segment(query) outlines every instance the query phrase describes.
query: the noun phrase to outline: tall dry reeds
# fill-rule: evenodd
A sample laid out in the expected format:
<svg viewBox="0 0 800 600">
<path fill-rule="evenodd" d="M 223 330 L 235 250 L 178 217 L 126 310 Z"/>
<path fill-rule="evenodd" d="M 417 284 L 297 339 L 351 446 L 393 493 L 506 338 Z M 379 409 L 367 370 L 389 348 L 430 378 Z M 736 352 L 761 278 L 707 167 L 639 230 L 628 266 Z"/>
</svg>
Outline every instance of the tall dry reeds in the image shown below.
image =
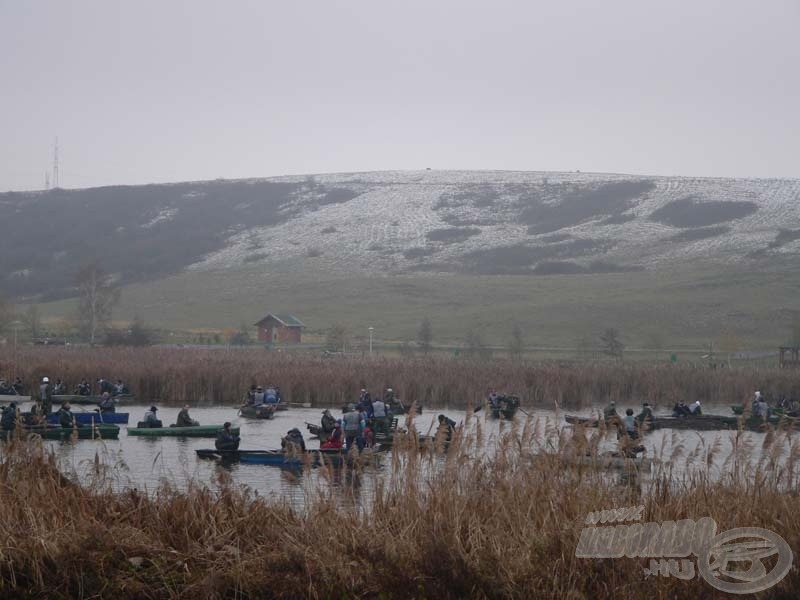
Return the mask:
<svg viewBox="0 0 800 600">
<path fill-rule="evenodd" d="M 704 477 L 674 480 L 666 469 L 657 473 L 651 486 L 586 469 L 570 468 L 558 459 L 569 442 L 562 433 L 530 419 L 485 442 L 480 424 L 474 434 L 457 439 L 446 454 L 407 445 L 392 452 L 391 467 L 376 475 L 369 471 L 326 472 L 308 492 L 304 508 L 296 509 L 282 501 L 258 497 L 231 484 L 225 475 L 214 489 L 196 485 L 181 493 L 167 485 L 149 495 L 134 491 L 115 493 L 103 482 L 104 466 L 99 459 L 89 468 L 97 477 L 80 486 L 64 478 L 39 443 L 26 441 L 4 446 L 0 463 L 0 596 L 159 598 L 587 598 L 656 599 L 714 596 L 705 581 L 657 577 L 644 580 L 642 559 L 584 559 L 574 557 L 580 533 L 588 512 L 643 505 L 645 522 L 714 517 L 721 531 L 744 526 L 764 527 L 782 535 L 796 553 L 800 547 L 800 500 L 796 483 L 787 484 L 785 477 L 734 476 L 714 482 Z M 773 591 L 788 598 L 800 587 L 800 573 L 795 568 Z M 360 481 L 375 477 L 371 493 L 348 505 L 341 496 L 358 497 Z M 546 460 L 536 454 L 548 449 Z"/>
<path fill-rule="evenodd" d="M 213 350 L 151 347 L 144 348 L 48 348 L 0 349 L 0 377 L 22 376 L 31 388 L 43 377 L 62 378 L 71 388 L 83 378 L 94 380 L 100 377 L 124 379 L 142 401 L 156 400 L 169 404 L 234 404 L 241 400 L 252 383 L 280 385 L 286 401 L 333 407 L 354 400 L 363 386 L 375 393 L 390 385 L 407 402 L 416 401 L 428 406 L 447 406 L 459 408 L 478 403 L 489 387 L 520 395 L 524 406 L 577 408 L 607 401 L 644 402 L 670 408 L 677 400 L 731 403 L 751 398 L 754 391 L 800 395 L 800 381 L 793 372 L 774 368 L 710 369 L 688 365 L 656 364 L 640 362 L 531 362 L 421 357 L 399 358 L 327 358 L 317 355 L 249 349 Z"/>
</svg>

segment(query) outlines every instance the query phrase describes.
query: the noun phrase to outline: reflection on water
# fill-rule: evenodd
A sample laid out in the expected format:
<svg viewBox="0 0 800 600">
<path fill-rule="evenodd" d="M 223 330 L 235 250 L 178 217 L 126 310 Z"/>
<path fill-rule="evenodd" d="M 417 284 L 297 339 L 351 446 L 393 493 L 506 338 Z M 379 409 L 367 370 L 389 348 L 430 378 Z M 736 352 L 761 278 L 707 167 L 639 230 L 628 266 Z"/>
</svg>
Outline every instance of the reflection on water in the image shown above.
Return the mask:
<svg viewBox="0 0 800 600">
<path fill-rule="evenodd" d="M 282 500 L 296 507 L 304 506 L 308 498 L 322 494 L 341 505 L 358 507 L 372 494 L 378 480 L 400 463 L 388 452 L 380 465 L 359 470 L 322 467 L 306 470 L 283 469 L 272 466 L 198 459 L 194 450 L 213 447 L 214 440 L 209 438 L 154 438 L 129 436 L 122 425 L 119 440 L 45 442 L 58 455 L 63 470 L 89 482 L 104 477 L 112 482 L 115 489 L 132 488 L 152 492 L 164 482 L 183 490 L 193 483 L 217 488 L 227 482 L 248 487 L 256 494 Z M 632 481 L 629 476 L 614 473 L 622 485 L 636 487 L 666 471 L 679 479 L 699 473 L 711 479 L 723 479 L 737 472 L 745 474 L 759 465 L 763 471 L 778 465 L 785 466 L 792 452 L 800 453 L 794 440 L 799 434 L 722 431 L 684 431 L 658 430 L 644 437 L 647 456 L 658 460 L 651 475 Z M 528 427 L 533 453 L 554 451 L 573 431 L 563 420 L 563 415 L 551 410 L 534 410 L 530 422 L 519 413 L 515 425 L 486 418 L 481 412 L 476 416 L 444 410 L 446 415 L 458 422 L 468 421 L 468 429 L 474 433 L 475 453 L 491 453 L 503 433 L 512 431 L 523 439 Z M 221 424 L 228 420 L 241 427 L 242 449 L 275 449 L 280 447 L 280 439 L 290 428 L 297 427 L 307 435 L 305 422 L 318 423 L 322 410 L 299 408 L 277 413 L 274 420 L 239 419 L 233 407 L 192 408 L 191 415 L 202 424 Z M 422 433 L 435 432 L 436 410 L 415 418 L 415 427 Z M 130 414 L 133 425 L 142 418 L 147 406 L 119 407 Z M 599 450 L 617 450 L 616 437 L 612 433 L 599 440 Z M 158 413 L 165 424 L 174 422 L 179 408 L 165 408 Z M 728 407 L 707 407 L 707 413 L 728 414 Z M 308 448 L 317 448 L 319 443 L 306 436 Z M 587 430 L 587 436 L 597 435 L 597 430 Z"/>
</svg>

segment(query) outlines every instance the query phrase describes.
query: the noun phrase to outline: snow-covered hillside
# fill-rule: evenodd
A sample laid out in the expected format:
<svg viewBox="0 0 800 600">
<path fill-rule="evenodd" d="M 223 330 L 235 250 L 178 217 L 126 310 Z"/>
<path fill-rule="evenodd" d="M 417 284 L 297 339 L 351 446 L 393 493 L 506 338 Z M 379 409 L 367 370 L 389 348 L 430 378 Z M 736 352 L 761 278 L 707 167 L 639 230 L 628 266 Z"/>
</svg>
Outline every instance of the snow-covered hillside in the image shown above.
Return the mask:
<svg viewBox="0 0 800 600">
<path fill-rule="evenodd" d="M 298 191 L 293 202 L 297 215 L 282 224 L 245 229 L 230 237 L 228 245 L 189 267 L 196 270 L 226 268 L 263 263 L 266 268 L 312 266 L 331 271 L 374 273 L 400 272 L 567 273 L 648 268 L 700 258 L 730 262 L 749 261 L 800 252 L 800 203 L 800 181 L 653 177 L 579 173 L 422 171 L 362 173 L 313 176 L 317 187 L 352 190 L 354 197 L 350 201 L 319 206 L 309 192 Z M 312 181 L 307 177 L 273 179 L 277 181 L 302 184 Z"/>
<path fill-rule="evenodd" d="M 96 260 L 122 284 L 159 279 L 188 269 L 197 272 L 244 267 L 272 272 L 300 272 L 352 275 L 405 273 L 526 274 L 575 274 L 650 269 L 702 259 L 757 267 L 800 253 L 800 180 L 715 179 L 576 173 L 440 171 L 427 170 L 416 172 L 379 172 L 200 182 L 0 194 L 0 221 L 5 226 L 0 239 L 0 294 L 14 298 L 57 298 L 74 294 L 74 273 L 89 261 Z"/>
</svg>

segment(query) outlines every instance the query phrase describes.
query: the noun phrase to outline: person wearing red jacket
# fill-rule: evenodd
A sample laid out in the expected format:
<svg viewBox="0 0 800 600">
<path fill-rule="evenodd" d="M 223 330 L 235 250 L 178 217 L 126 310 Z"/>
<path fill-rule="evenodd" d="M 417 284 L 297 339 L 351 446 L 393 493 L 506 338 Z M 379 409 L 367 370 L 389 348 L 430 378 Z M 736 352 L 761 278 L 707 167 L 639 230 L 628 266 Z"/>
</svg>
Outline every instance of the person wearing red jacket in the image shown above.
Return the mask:
<svg viewBox="0 0 800 600">
<path fill-rule="evenodd" d="M 326 449 L 341 449 L 343 445 L 342 432 L 341 424 L 337 422 L 328 440 L 321 445 L 321 448 Z"/>
</svg>

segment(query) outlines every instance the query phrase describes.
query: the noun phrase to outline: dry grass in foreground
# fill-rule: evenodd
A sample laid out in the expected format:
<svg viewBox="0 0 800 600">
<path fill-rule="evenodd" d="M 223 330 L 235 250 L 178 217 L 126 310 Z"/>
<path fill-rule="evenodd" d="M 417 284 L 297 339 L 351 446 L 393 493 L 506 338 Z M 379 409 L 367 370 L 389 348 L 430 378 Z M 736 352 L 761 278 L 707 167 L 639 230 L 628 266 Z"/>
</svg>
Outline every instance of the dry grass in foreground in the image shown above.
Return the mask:
<svg viewBox="0 0 800 600">
<path fill-rule="evenodd" d="M 497 359 L 487 360 L 422 357 L 410 358 L 324 358 L 317 355 L 271 352 L 261 349 L 212 350 L 169 348 L 25 348 L 16 353 L 10 348 L 0 348 L 0 377 L 22 376 L 31 387 L 44 376 L 63 379 L 71 388 L 83 378 L 123 378 L 142 402 L 154 400 L 168 405 L 237 404 L 252 383 L 280 385 L 286 401 L 334 407 L 355 399 L 363 386 L 375 392 L 392 386 L 407 403 L 415 401 L 426 406 L 449 406 L 458 409 L 479 403 L 489 387 L 520 395 L 524 406 L 579 408 L 614 400 L 627 403 L 646 402 L 670 409 L 677 400 L 736 404 L 753 397 L 754 390 L 800 397 L 800 380 L 787 370 L 746 368 L 713 370 L 687 365 L 606 362 L 540 363 Z"/>
<path fill-rule="evenodd" d="M 724 597 L 700 579 L 643 578 L 644 559 L 577 559 L 575 552 L 582 523 L 589 511 L 645 505 L 645 520 L 661 521 L 712 516 L 723 530 L 743 526 L 759 526 L 779 532 L 797 553 L 800 548 L 800 505 L 797 482 L 789 476 L 793 464 L 766 478 L 753 473 L 714 484 L 704 477 L 678 481 L 661 474 L 650 487 L 619 483 L 618 478 L 566 468 L 560 460 L 531 460 L 543 443 L 557 453 L 567 449 L 563 435 L 530 420 L 504 431 L 491 458 L 477 451 L 482 437 L 480 423 L 476 434 L 454 443 L 446 454 L 399 448 L 391 456 L 392 465 L 377 482 L 375 492 L 356 508 L 343 508 L 342 492 L 325 487 L 325 473 L 303 510 L 260 498 L 224 481 L 218 489 L 196 486 L 183 493 L 166 486 L 149 496 L 133 491 L 115 494 L 101 479 L 81 487 L 65 479 L 39 444 L 23 440 L 3 447 L 0 465 L 0 594 L 4 596 L 155 598 L 538 598 L 542 597 L 645 599 Z M 768 596 L 793 598 L 800 587 L 800 573 L 795 568 Z M 357 481 L 369 473 L 352 473 L 340 480 Z M 105 466 L 98 463 L 94 469 L 101 476 Z"/>
</svg>

